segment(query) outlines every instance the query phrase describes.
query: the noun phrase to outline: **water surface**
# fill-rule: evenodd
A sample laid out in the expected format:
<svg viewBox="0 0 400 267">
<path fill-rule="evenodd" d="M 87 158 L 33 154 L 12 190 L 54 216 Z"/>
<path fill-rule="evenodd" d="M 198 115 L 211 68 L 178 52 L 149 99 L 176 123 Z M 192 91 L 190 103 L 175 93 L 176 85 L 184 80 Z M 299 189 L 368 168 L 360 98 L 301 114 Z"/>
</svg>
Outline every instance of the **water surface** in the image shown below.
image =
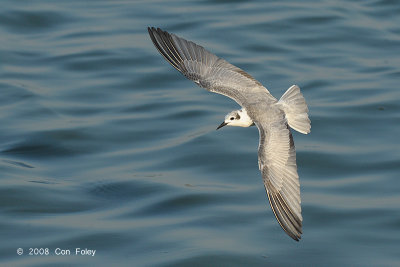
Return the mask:
<svg viewBox="0 0 400 267">
<path fill-rule="evenodd" d="M 0 13 L 0 126 L 0 262 L 6 266 L 53 266 L 57 265 L 130 266 L 398 266 L 400 262 L 398 247 L 400 240 L 400 145 L 400 94 L 398 86 L 400 77 L 400 5 L 395 1 L 237 1 L 73 1 L 66 2 L 40 1 L 4 1 Z M 147 34 L 147 26 L 159 27 L 198 43 L 253 75 L 278 99 L 292 83 L 300 86 L 309 106 L 313 132 L 308 135 L 294 133 L 301 186 L 304 224 L 302 241 L 294 242 L 279 227 L 268 204 L 257 164 L 258 132 L 256 128 L 226 128 L 215 132 L 226 113 L 239 106 L 226 97 L 208 93 L 187 80 L 164 61 L 153 46 Z M 68 249 L 74 254 L 76 248 L 97 250 L 95 256 L 55 256 L 55 248 Z M 29 248 L 50 248 L 49 256 L 29 256 Z M 17 248 L 25 250 L 22 256 L 17 255 Z"/>
</svg>

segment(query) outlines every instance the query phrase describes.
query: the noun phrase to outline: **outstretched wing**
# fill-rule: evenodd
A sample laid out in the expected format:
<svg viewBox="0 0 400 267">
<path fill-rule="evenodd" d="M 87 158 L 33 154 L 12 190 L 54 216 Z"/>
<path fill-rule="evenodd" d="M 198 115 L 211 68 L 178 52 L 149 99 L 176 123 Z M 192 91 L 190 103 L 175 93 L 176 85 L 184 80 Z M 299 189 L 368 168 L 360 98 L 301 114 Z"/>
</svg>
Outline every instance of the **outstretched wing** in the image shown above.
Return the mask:
<svg viewBox="0 0 400 267">
<path fill-rule="evenodd" d="M 158 50 L 170 64 L 195 83 L 209 91 L 224 95 L 233 99 L 241 105 L 250 101 L 246 100 L 250 95 L 254 99 L 256 99 L 257 94 L 268 95 L 272 98 L 275 99 L 264 86 L 250 75 L 241 69 L 237 67 L 209 52 L 201 46 L 160 29 L 160 28 L 149 27 L 148 31 L 153 43 Z"/>
<path fill-rule="evenodd" d="M 258 154 L 259 160 L 259 167 L 262 174 L 263 180 L 271 207 L 280 225 L 290 237 L 297 241 L 301 238 L 302 230 L 302 226 L 301 203 L 299 178 L 297 173 L 296 154 L 292 135 L 282 112 L 272 121 L 268 121 L 256 122 L 260 136 L 260 141 Z"/>
</svg>

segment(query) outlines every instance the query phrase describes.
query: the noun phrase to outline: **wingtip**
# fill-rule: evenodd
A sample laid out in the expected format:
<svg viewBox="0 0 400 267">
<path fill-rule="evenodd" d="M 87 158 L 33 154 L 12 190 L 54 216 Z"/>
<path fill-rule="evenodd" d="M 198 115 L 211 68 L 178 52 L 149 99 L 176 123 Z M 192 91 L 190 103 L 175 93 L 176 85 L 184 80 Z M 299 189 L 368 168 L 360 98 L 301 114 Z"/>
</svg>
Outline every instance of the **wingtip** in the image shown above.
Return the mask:
<svg viewBox="0 0 400 267">
<path fill-rule="evenodd" d="M 292 238 L 294 241 L 299 242 L 301 239 L 301 233 L 297 234 L 297 233 L 290 232 L 285 229 L 284 230 L 290 238 Z"/>
<path fill-rule="evenodd" d="M 301 235 L 293 235 L 295 234 L 292 235 L 288 234 L 288 236 L 292 238 L 294 241 L 299 242 L 301 239 Z M 289 233 L 287 231 L 284 232 Z"/>
<path fill-rule="evenodd" d="M 157 32 L 164 32 L 162 29 L 158 27 L 149 26 L 147 27 L 148 31 Z"/>
<path fill-rule="evenodd" d="M 268 188 L 272 188 L 267 181 L 269 186 L 266 186 L 266 193 L 268 197 L 269 202 L 273 212 L 279 224 L 289 237 L 298 242 L 301 238 L 302 230 L 302 221 L 295 217 L 291 212 L 284 200 L 279 201 L 278 195 L 273 193 L 268 190 Z"/>
<path fill-rule="evenodd" d="M 161 29 L 157 27 L 157 28 L 152 26 L 148 26 L 147 28 L 149 33 L 158 32 L 163 31 Z"/>
</svg>

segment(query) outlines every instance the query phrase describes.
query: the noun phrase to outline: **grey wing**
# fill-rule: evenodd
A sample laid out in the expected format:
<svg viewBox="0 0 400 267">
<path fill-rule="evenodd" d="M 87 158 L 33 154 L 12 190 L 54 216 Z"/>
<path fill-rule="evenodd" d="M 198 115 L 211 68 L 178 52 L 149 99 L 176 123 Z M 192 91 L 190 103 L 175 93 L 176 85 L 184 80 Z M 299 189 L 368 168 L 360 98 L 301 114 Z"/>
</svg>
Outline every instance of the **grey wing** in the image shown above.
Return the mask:
<svg viewBox="0 0 400 267">
<path fill-rule="evenodd" d="M 255 122 L 259 129 L 260 137 L 260 142 L 258 155 L 259 157 L 259 166 L 270 204 L 276 218 L 283 229 L 290 237 L 297 241 L 301 238 L 302 230 L 302 226 L 301 203 L 299 178 L 297 172 L 296 155 L 293 138 L 283 114 L 273 122 L 269 123 Z"/>
<path fill-rule="evenodd" d="M 233 99 L 241 105 L 246 102 L 249 102 L 248 98 L 252 98 L 256 99 L 258 94 L 267 94 L 274 99 L 267 89 L 250 75 L 241 69 L 237 67 L 209 52 L 201 46 L 169 33 L 158 28 L 149 27 L 148 31 L 152 41 L 155 46 L 168 62 L 188 78 L 194 81 L 195 83 L 209 91 L 221 94 L 229 97 Z"/>
</svg>

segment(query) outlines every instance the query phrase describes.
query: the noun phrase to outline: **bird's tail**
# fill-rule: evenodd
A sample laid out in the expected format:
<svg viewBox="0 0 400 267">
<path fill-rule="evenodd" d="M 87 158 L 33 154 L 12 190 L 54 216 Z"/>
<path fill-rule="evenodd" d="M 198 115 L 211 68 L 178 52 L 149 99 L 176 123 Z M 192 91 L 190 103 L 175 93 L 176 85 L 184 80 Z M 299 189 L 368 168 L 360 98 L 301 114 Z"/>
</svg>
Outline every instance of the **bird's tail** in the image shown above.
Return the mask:
<svg viewBox="0 0 400 267">
<path fill-rule="evenodd" d="M 306 134 L 310 133 L 311 126 L 311 122 L 308 116 L 308 108 L 304 98 L 301 92 L 300 93 L 300 88 L 296 85 L 292 85 L 282 96 L 278 102 L 282 107 L 285 113 L 289 126 L 295 130 L 301 133 Z"/>
</svg>

